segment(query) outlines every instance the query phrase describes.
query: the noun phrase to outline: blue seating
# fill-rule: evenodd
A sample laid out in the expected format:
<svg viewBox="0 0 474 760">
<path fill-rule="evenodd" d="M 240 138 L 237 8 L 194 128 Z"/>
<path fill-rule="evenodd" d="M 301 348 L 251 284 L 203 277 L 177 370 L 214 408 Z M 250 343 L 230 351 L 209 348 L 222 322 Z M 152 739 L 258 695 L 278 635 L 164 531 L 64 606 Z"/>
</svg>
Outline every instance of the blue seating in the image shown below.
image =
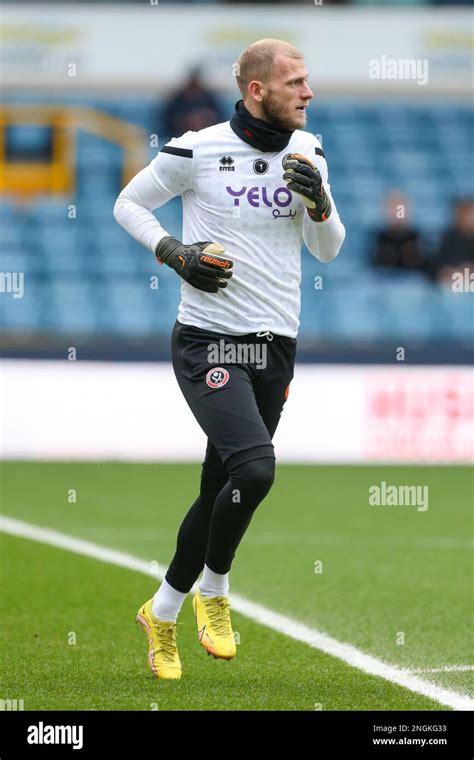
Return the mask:
<svg viewBox="0 0 474 760">
<path fill-rule="evenodd" d="M 456 339 L 468 341 L 474 337 L 474 322 L 469 294 L 455 294 L 418 277 L 376 272 L 370 268 L 374 230 L 382 225 L 385 195 L 394 188 L 408 194 L 414 223 L 432 246 L 449 221 L 449 206 L 439 203 L 440 172 L 453 198 L 474 193 L 472 151 L 473 115 L 471 107 L 460 104 L 415 105 L 401 102 L 373 104 L 320 101 L 310 108 L 308 130 L 321 135 L 329 166 L 329 179 L 347 235 L 340 256 L 327 267 L 304 250 L 302 256 L 302 308 L 300 336 L 373 341 L 404 336 L 407 340 Z M 75 196 L 54 200 L 44 196 L 21 208 L 9 197 L 0 204 L 0 242 L 3 272 L 24 272 L 26 292 L 20 300 L 5 292 L 0 299 L 0 326 L 5 329 L 67 333 L 145 336 L 169 331 L 175 319 L 181 282 L 169 268 L 157 266 L 153 254 L 127 235 L 113 220 L 113 207 L 122 183 L 122 148 L 81 129 L 77 143 L 77 187 Z M 150 130 L 152 119 L 159 118 L 160 102 L 139 95 L 104 99 L 79 93 L 65 98 L 22 94 L 15 102 L 60 102 L 93 107 Z M 163 227 L 176 238 L 182 235 L 181 201 L 177 197 L 155 212 Z M 67 208 L 74 203 L 77 218 L 70 220 Z M 225 104 L 230 114 L 236 98 L 231 96 Z M 323 289 L 314 289 L 317 276 L 323 277 Z M 158 277 L 158 290 L 150 287 L 152 277 Z M 149 161 L 157 153 L 149 149 Z"/>
</svg>

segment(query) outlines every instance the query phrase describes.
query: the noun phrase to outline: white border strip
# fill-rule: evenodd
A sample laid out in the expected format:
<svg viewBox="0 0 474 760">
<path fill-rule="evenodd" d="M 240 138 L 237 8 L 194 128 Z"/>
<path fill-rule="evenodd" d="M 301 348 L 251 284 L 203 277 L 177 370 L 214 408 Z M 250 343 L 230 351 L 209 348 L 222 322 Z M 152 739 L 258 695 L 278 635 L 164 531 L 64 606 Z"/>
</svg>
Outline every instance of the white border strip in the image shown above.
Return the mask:
<svg viewBox="0 0 474 760">
<path fill-rule="evenodd" d="M 255 622 L 334 657 L 367 674 L 377 676 L 453 709 L 457 711 L 467 711 L 474 710 L 474 700 L 467 695 L 441 687 L 412 675 L 411 671 L 399 669 L 363 652 L 350 644 L 344 643 L 326 634 L 244 598 L 236 594 L 232 594 L 232 608 Z M 161 580 L 165 577 L 166 567 L 157 563 L 152 563 L 120 551 L 111 549 L 49 529 L 38 526 L 5 516 L 0 516 L 0 532 L 36 541 L 138 572 Z"/>
<path fill-rule="evenodd" d="M 448 673 L 469 672 L 474 671 L 474 665 L 448 665 L 443 667 L 435 668 L 419 668 L 411 670 L 412 673 Z"/>
<path fill-rule="evenodd" d="M 107 362 L 54 360 L 29 360 L 1 359 L 0 364 L 0 416 L 2 423 L 0 459 L 75 461 L 201 462 L 206 446 L 206 436 L 191 413 L 177 383 L 170 363 Z M 473 403 L 474 374 L 471 367 L 442 366 L 336 365 L 297 364 L 287 403 L 274 438 L 278 462 L 323 463 L 472 463 L 474 451 L 474 431 L 469 411 Z M 418 415 L 423 414 L 423 426 Z"/>
</svg>

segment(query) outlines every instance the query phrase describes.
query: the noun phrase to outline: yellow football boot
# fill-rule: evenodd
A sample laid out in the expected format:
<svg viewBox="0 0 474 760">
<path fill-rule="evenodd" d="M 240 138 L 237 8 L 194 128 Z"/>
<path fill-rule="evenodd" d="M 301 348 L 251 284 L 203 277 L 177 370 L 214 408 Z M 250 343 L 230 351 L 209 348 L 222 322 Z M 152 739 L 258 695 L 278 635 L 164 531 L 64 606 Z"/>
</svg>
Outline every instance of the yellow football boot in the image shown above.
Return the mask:
<svg viewBox="0 0 474 760">
<path fill-rule="evenodd" d="M 157 678 L 166 679 L 180 679 L 182 674 L 181 664 L 176 643 L 176 622 L 161 621 L 152 614 L 152 598 L 139 609 L 135 621 L 140 624 L 147 635 L 149 646 L 148 662 L 151 670 Z"/>
<path fill-rule="evenodd" d="M 230 618 L 230 605 L 228 597 L 222 596 L 208 597 L 204 596 L 198 591 L 193 598 L 193 608 L 197 623 L 199 643 L 215 658 L 230 660 L 236 655 L 236 646 Z"/>
</svg>

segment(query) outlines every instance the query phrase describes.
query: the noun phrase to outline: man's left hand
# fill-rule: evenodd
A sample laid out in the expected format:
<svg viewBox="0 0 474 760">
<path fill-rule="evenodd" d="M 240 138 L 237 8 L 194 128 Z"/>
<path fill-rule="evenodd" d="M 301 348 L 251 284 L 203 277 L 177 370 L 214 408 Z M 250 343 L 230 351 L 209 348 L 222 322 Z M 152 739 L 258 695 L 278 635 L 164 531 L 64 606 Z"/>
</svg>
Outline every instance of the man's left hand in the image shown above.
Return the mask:
<svg viewBox="0 0 474 760">
<path fill-rule="evenodd" d="M 330 215 L 332 209 L 330 200 L 324 189 L 320 172 L 305 156 L 297 153 L 290 153 L 285 156 L 282 163 L 284 170 L 283 179 L 287 181 L 288 189 L 301 195 L 303 201 L 307 207 L 308 214 L 314 222 L 318 222 L 325 221 Z"/>
</svg>

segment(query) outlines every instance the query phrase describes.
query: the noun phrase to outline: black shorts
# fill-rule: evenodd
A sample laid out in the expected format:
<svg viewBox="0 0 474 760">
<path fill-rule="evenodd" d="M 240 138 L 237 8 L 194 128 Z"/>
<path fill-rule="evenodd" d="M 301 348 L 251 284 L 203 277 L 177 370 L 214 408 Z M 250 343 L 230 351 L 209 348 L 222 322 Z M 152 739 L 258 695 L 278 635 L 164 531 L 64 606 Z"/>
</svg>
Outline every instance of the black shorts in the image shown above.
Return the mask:
<svg viewBox="0 0 474 760">
<path fill-rule="evenodd" d="M 297 340 L 292 338 L 271 334 L 263 335 L 256 333 L 236 336 L 205 330 L 176 321 L 172 334 L 172 359 L 174 372 L 181 390 L 197 421 L 216 449 L 224 463 L 232 456 L 233 465 L 258 457 L 275 456 L 272 441 L 293 377 Z"/>
</svg>

